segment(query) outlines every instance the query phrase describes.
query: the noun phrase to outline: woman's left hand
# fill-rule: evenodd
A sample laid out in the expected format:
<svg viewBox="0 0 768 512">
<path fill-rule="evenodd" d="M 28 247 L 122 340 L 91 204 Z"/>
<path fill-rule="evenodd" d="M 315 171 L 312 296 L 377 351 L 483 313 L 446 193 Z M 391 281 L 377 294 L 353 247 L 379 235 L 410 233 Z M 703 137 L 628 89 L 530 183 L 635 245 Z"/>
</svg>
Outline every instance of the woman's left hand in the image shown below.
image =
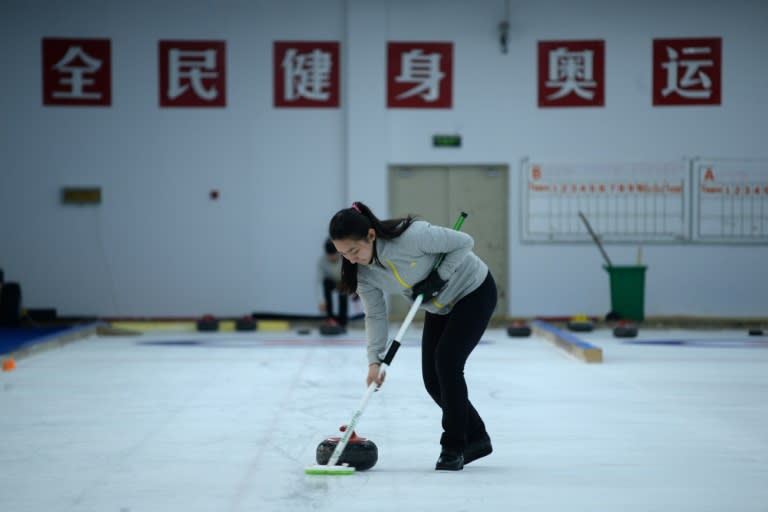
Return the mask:
<svg viewBox="0 0 768 512">
<path fill-rule="evenodd" d="M 425 302 L 430 299 L 437 296 L 441 290 L 445 287 L 447 281 L 446 281 L 441 278 L 436 270 L 432 270 L 428 276 L 423 280 L 415 284 L 412 288 L 412 299 L 415 300 L 418 295 L 423 295 L 423 299 Z"/>
<path fill-rule="evenodd" d="M 380 366 L 377 362 L 369 365 L 367 378 L 366 381 L 368 387 L 371 383 L 376 382 L 377 388 L 381 386 L 385 380 L 386 372 L 379 378 L 378 374 Z"/>
</svg>

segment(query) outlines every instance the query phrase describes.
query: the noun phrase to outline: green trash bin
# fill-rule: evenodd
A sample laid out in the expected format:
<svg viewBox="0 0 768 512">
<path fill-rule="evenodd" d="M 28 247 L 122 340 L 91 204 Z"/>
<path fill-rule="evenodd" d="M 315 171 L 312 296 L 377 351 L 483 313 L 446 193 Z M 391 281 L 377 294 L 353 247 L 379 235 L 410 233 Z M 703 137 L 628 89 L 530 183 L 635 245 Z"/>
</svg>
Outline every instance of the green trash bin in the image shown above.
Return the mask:
<svg viewBox="0 0 768 512">
<path fill-rule="evenodd" d="M 644 321 L 644 301 L 645 273 L 648 266 L 638 265 L 612 266 L 604 265 L 603 268 L 608 272 L 610 279 L 611 312 L 617 314 L 623 319 L 639 321 Z"/>
</svg>

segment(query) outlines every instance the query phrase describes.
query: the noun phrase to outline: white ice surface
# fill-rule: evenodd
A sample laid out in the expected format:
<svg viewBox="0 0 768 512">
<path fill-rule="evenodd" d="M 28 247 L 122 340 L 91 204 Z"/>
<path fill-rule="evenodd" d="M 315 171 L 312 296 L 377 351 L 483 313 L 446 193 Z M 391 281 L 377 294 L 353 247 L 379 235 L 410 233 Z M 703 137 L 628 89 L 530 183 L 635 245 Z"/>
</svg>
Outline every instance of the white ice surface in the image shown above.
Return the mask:
<svg viewBox="0 0 768 512">
<path fill-rule="evenodd" d="M 494 444 L 494 453 L 453 474 L 433 470 L 439 452 L 440 414 L 423 389 L 420 374 L 419 326 L 413 326 L 390 370 L 386 384 L 370 401 L 357 431 L 377 444 L 380 457 L 374 469 L 349 476 L 308 476 L 303 468 L 315 464 L 315 447 L 350 418 L 363 394 L 366 365 L 362 331 L 352 331 L 337 341 L 292 333 L 167 333 L 130 337 L 93 337 L 18 361 L 17 370 L 0 374 L 0 511 L 14 512 L 420 511 L 590 511 L 719 511 L 768 511 L 768 348 L 764 346 L 670 346 L 626 344 L 599 330 L 582 336 L 605 351 L 604 364 L 586 364 L 572 358 L 542 338 L 509 338 L 503 329 L 488 331 L 465 368 L 472 400 L 485 419 Z M 713 333 L 660 331 L 640 333 L 646 339 L 705 339 Z M 746 338 L 745 331 L 716 333 L 715 338 Z M 187 340 L 192 344 L 149 344 Z"/>
</svg>

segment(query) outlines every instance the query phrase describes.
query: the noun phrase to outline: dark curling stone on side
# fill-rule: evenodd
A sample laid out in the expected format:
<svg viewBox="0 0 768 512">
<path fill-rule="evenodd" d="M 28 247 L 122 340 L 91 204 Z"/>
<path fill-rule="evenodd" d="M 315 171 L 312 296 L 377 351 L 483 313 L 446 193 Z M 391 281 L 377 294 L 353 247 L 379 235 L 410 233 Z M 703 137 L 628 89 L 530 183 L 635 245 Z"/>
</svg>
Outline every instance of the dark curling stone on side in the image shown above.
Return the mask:
<svg viewBox="0 0 768 512">
<path fill-rule="evenodd" d="M 219 321 L 212 315 L 205 315 L 200 319 L 198 320 L 196 325 L 198 331 L 210 332 L 213 331 L 218 331 L 219 327 Z"/>
<path fill-rule="evenodd" d="M 613 335 L 618 338 L 633 338 L 637 336 L 638 332 L 638 328 L 634 325 L 627 322 L 619 322 L 618 325 L 614 327 L 613 331 Z"/>
<path fill-rule="evenodd" d="M 511 337 L 527 337 L 531 335 L 531 327 L 527 325 L 521 321 L 515 321 L 512 325 L 507 327 L 507 334 Z"/>
<path fill-rule="evenodd" d="M 346 327 L 336 324 L 324 324 L 320 326 L 319 331 L 321 335 L 330 336 L 334 335 L 338 335 L 346 333 Z"/>
<path fill-rule="evenodd" d="M 236 320 L 235 326 L 237 331 L 256 331 L 256 323 L 252 316 L 246 315 Z"/>
</svg>

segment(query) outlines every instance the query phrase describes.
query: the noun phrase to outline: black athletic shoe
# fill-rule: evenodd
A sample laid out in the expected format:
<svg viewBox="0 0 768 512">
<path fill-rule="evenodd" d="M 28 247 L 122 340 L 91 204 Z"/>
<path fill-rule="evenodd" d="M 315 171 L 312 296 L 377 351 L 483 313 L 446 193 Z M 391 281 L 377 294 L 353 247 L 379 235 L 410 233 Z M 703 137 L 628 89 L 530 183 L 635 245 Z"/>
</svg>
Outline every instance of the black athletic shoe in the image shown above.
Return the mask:
<svg viewBox="0 0 768 512">
<path fill-rule="evenodd" d="M 464 464 L 468 464 L 478 459 L 488 455 L 493 452 L 490 438 L 486 434 L 484 437 L 467 443 L 464 453 Z"/>
<path fill-rule="evenodd" d="M 464 454 L 459 450 L 443 448 L 435 467 L 436 470 L 458 471 L 463 469 L 464 461 Z"/>
</svg>

